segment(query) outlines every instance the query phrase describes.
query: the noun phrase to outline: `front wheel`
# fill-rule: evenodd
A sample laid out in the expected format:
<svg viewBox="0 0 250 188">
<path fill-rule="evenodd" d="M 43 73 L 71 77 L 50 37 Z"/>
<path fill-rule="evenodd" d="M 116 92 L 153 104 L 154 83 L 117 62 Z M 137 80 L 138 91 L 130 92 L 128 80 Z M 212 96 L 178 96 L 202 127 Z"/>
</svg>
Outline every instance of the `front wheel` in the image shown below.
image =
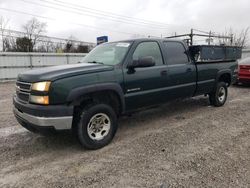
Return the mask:
<svg viewBox="0 0 250 188">
<path fill-rule="evenodd" d="M 82 109 L 82 111 L 80 112 L 77 124 L 76 131 L 78 139 L 82 146 L 86 148 L 87 149 L 98 149 L 103 147 L 111 142 L 116 132 L 117 128 L 117 117 L 115 112 L 111 106 L 104 104 L 92 104 Z"/>
<path fill-rule="evenodd" d="M 218 107 L 223 106 L 225 103 L 227 99 L 227 97 L 228 91 L 227 86 L 225 82 L 219 82 L 216 87 L 214 92 L 210 93 L 209 96 L 210 104 L 215 106 Z"/>
</svg>

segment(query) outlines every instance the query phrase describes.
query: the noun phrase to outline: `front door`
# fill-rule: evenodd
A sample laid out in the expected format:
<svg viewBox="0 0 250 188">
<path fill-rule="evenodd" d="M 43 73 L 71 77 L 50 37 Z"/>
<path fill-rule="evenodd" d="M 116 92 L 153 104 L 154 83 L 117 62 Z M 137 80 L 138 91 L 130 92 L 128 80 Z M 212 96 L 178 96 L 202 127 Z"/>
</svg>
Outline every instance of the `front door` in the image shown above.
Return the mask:
<svg viewBox="0 0 250 188">
<path fill-rule="evenodd" d="M 127 69 L 127 67 L 124 67 L 124 73 L 125 93 L 125 97 L 126 107 L 128 111 L 155 104 L 162 102 L 161 89 L 164 87 L 167 80 L 167 68 L 163 61 L 162 54 L 158 42 L 154 41 L 147 41 L 143 42 L 140 42 L 136 47 L 131 58 L 130 62 L 133 62 L 133 60 L 137 60 L 144 57 L 150 56 L 154 58 L 155 62 L 155 66 L 151 67 L 135 68 L 132 72 Z"/>
</svg>

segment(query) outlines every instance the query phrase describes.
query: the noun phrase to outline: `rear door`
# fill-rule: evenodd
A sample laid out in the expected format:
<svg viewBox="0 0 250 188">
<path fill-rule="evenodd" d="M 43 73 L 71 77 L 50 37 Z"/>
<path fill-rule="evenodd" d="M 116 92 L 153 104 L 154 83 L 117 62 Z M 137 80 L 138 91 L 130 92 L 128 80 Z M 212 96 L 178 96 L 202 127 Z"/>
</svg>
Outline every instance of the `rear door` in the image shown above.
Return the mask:
<svg viewBox="0 0 250 188">
<path fill-rule="evenodd" d="M 168 82 L 167 84 L 169 89 L 168 90 L 167 97 L 168 101 L 170 99 L 182 97 L 189 97 L 193 96 L 194 93 L 196 88 L 196 67 L 194 63 L 190 60 L 185 47 L 182 42 L 174 41 L 165 41 L 163 42 L 165 50 L 164 54 L 165 56 L 168 69 Z"/>
</svg>

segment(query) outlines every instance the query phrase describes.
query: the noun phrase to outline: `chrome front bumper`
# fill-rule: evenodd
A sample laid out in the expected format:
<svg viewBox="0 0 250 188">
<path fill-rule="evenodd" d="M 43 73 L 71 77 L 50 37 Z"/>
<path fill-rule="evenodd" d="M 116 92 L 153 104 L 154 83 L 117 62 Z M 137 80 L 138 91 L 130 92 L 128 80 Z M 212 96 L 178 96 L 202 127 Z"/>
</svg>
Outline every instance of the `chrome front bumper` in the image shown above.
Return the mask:
<svg viewBox="0 0 250 188">
<path fill-rule="evenodd" d="M 40 117 L 28 114 L 20 111 L 15 107 L 13 109 L 14 114 L 16 117 L 16 118 L 28 123 L 28 124 L 32 124 L 33 126 L 46 127 L 54 127 L 55 130 L 66 130 L 71 129 L 72 125 L 73 116 L 52 117 Z"/>
</svg>

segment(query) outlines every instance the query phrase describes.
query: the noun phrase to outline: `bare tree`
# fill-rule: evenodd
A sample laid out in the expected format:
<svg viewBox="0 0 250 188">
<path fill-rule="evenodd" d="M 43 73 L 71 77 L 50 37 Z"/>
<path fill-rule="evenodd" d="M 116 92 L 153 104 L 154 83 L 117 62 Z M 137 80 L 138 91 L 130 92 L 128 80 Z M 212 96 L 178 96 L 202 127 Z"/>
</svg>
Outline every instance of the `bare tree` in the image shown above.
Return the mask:
<svg viewBox="0 0 250 188">
<path fill-rule="evenodd" d="M 230 29 L 225 31 L 222 35 L 227 36 L 231 36 L 231 39 L 227 39 L 223 38 L 219 40 L 219 43 L 225 45 L 232 45 L 230 44 L 234 45 L 239 46 L 243 48 L 244 48 L 248 45 L 249 39 L 249 32 L 250 28 L 248 27 L 244 29 L 242 29 L 239 33 L 235 32 L 231 27 Z"/>
<path fill-rule="evenodd" d="M 3 41 L 6 53 L 7 52 L 10 52 L 18 50 L 17 49 L 16 39 L 13 37 L 5 37 Z"/>
<path fill-rule="evenodd" d="M 68 52 L 74 53 L 76 50 L 76 43 L 75 42 L 76 38 L 72 35 L 71 35 L 66 42 L 64 49 L 64 52 L 70 53 Z"/>
<path fill-rule="evenodd" d="M 44 46 L 46 50 L 46 52 L 52 52 L 55 47 L 53 43 L 49 38 L 48 41 L 47 39 L 45 43 L 44 41 Z"/>
<path fill-rule="evenodd" d="M 250 29 L 248 26 L 247 28 L 242 30 L 238 36 L 235 36 L 235 40 L 234 38 L 236 44 L 239 46 L 243 47 L 244 48 L 248 45 L 249 35 L 249 29 Z"/>
<path fill-rule="evenodd" d="M 23 24 L 23 29 L 25 30 L 28 40 L 29 38 L 32 42 L 32 46 L 31 50 L 33 51 L 36 45 L 40 38 L 42 38 L 42 34 L 46 33 L 46 30 L 47 24 L 43 22 L 41 22 L 37 19 L 36 18 L 32 18 L 32 19 L 28 21 L 24 26 Z"/>
<path fill-rule="evenodd" d="M 0 31 L 2 43 L 2 51 L 5 51 L 5 37 L 4 32 L 5 34 L 5 29 L 7 28 L 9 20 L 7 19 L 3 19 L 5 18 L 1 16 L 0 19 Z"/>
<path fill-rule="evenodd" d="M 64 45 L 63 43 L 57 43 L 54 50 L 56 53 L 63 53 Z"/>
<path fill-rule="evenodd" d="M 40 52 L 48 52 L 46 53 L 50 52 L 54 52 L 54 51 L 56 47 L 53 42 L 52 42 L 50 38 L 44 38 L 40 40 L 39 38 L 39 41 L 40 43 L 38 47 L 37 46 L 37 51 Z"/>
</svg>

